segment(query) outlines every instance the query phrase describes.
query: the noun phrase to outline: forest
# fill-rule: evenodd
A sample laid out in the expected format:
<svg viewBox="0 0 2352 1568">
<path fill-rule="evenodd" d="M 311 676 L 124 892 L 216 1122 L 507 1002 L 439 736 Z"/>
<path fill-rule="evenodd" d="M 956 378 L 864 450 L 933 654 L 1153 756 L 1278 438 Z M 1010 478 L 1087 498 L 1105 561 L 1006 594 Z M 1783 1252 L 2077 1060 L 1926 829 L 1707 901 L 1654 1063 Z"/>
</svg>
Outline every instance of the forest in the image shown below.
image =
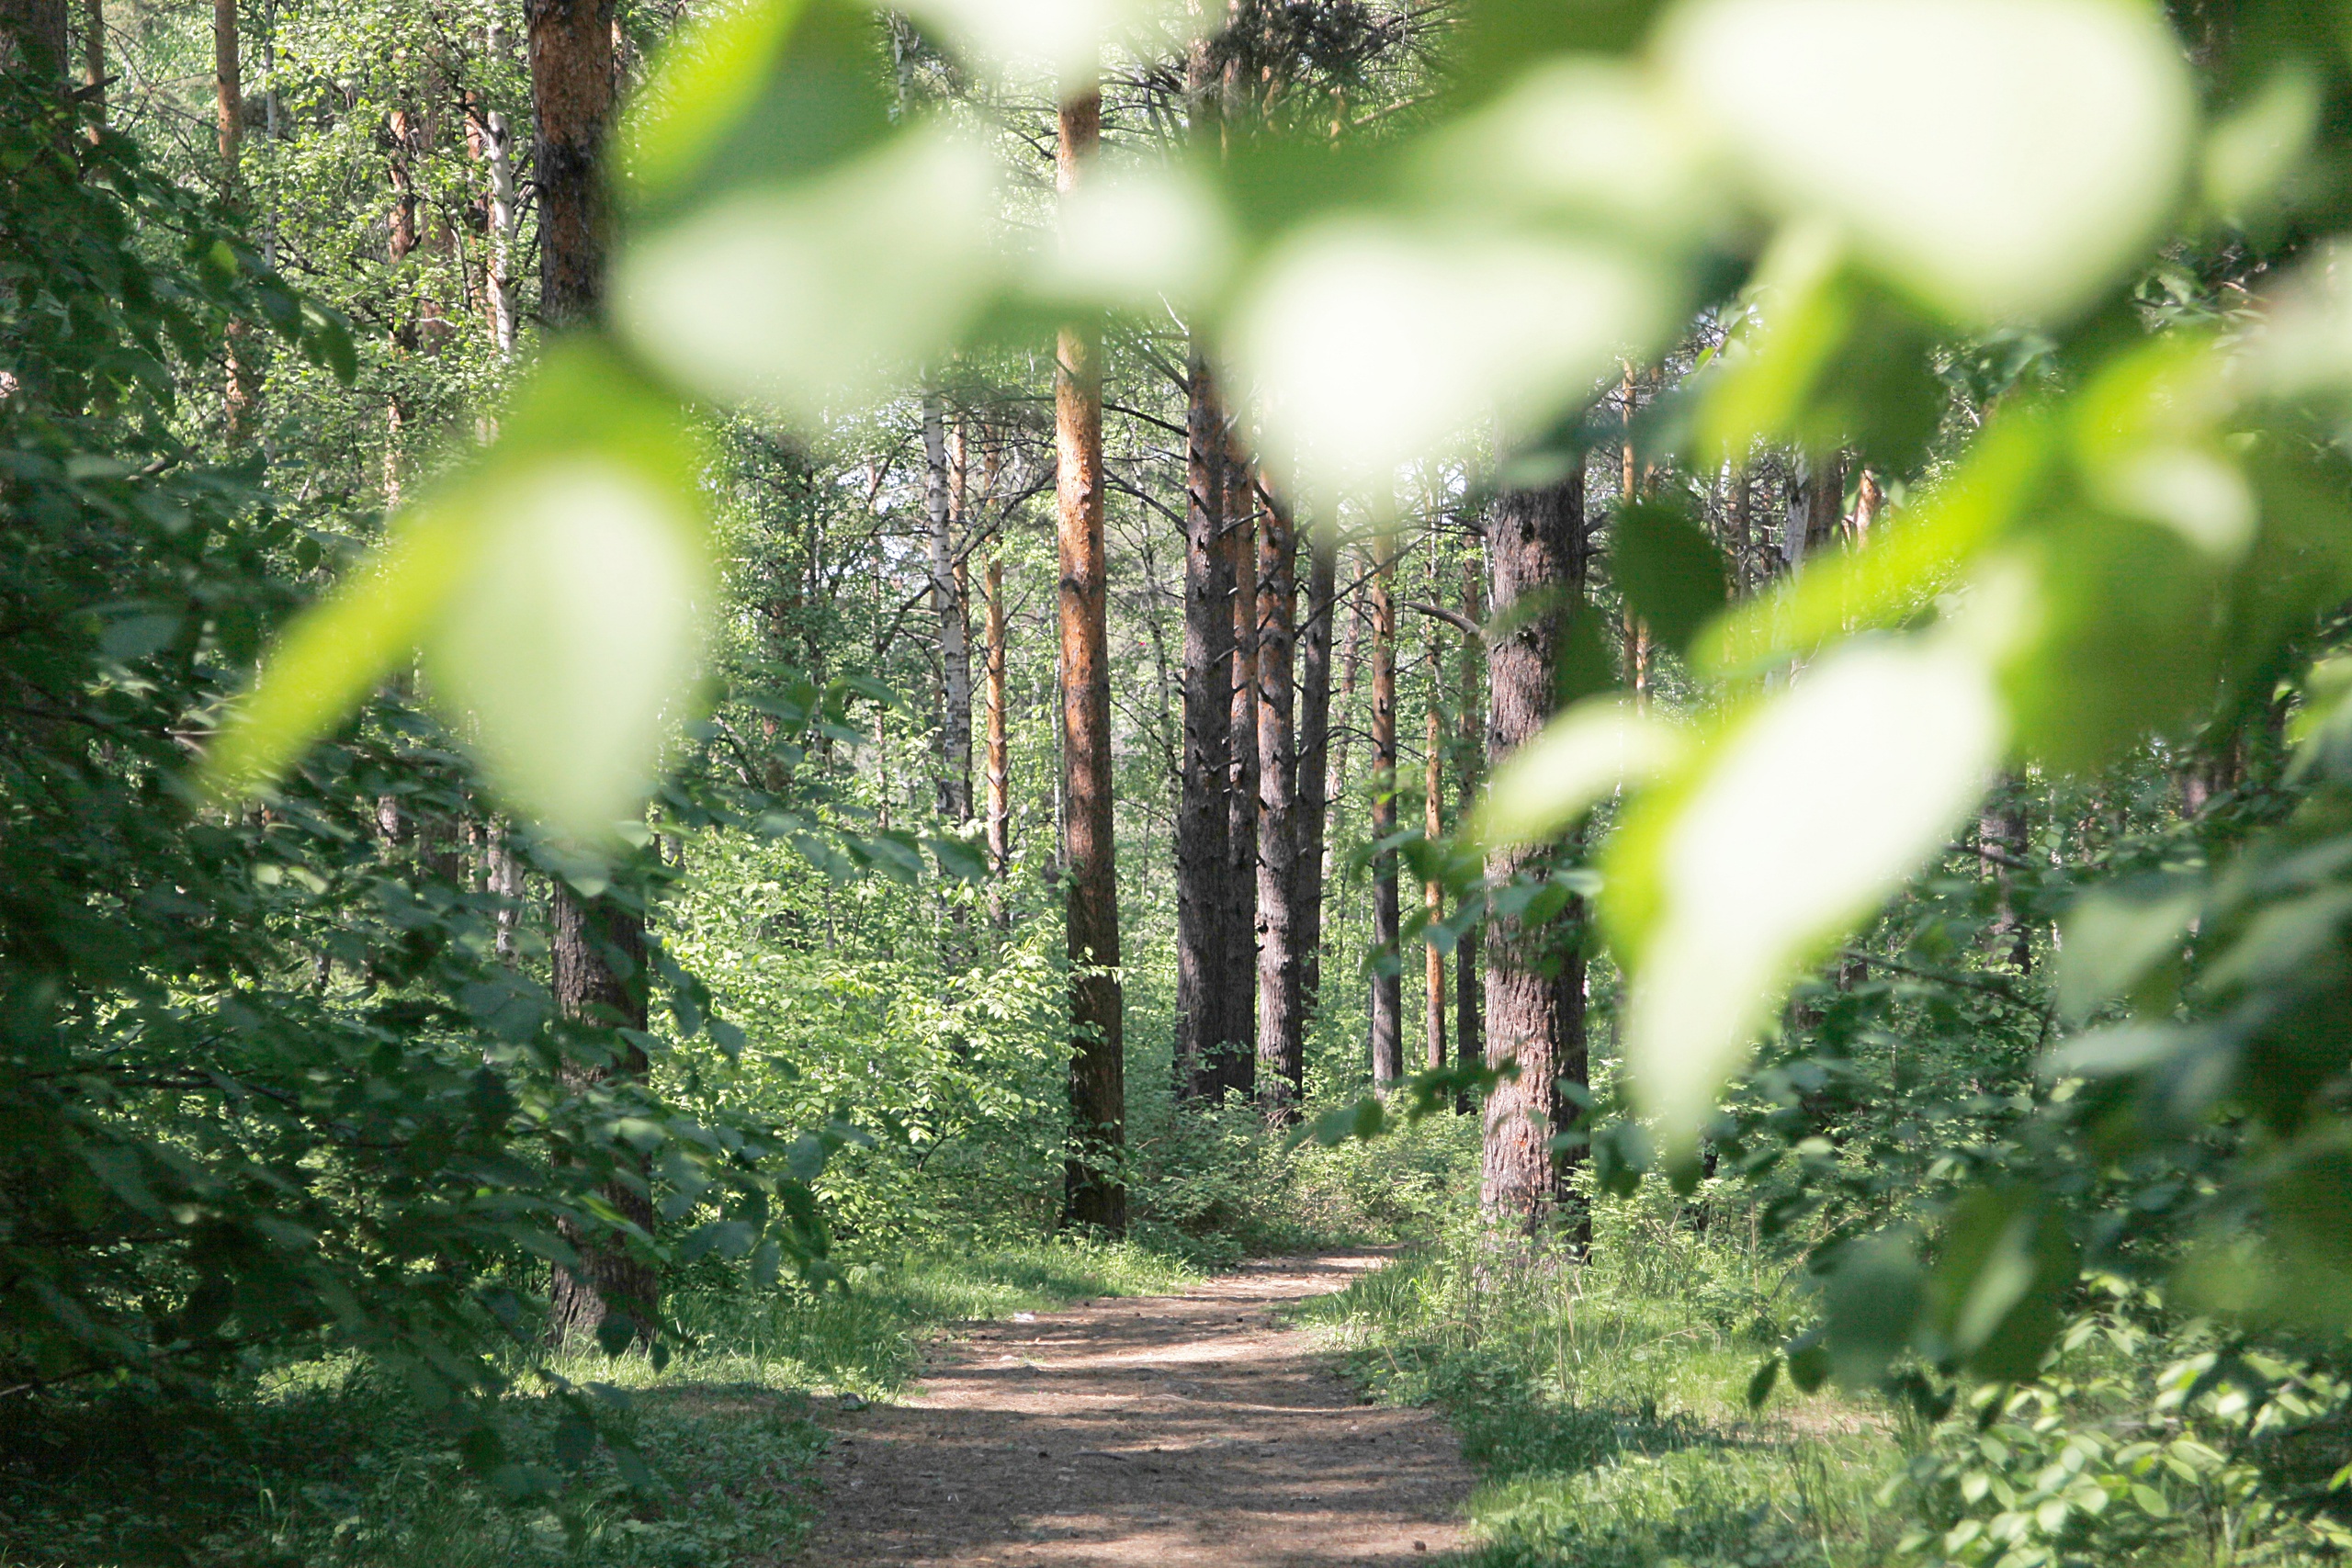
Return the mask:
<svg viewBox="0 0 2352 1568">
<path fill-rule="evenodd" d="M 2010 1568 L 2336 1563 L 2352 1543 L 2352 6 L 2311 0 L 0 0 L 0 1567 L 1462 1562 L 1478 1568 Z"/>
</svg>

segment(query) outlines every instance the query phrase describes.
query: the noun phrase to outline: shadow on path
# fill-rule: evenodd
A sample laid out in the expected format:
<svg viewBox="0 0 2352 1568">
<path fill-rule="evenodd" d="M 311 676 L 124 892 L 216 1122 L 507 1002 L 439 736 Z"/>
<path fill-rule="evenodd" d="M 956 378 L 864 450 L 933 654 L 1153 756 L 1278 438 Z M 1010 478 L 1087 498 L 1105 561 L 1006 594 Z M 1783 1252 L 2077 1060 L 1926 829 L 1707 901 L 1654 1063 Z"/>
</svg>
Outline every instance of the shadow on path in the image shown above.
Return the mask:
<svg viewBox="0 0 2352 1568">
<path fill-rule="evenodd" d="M 1460 1508 L 1474 1483 L 1453 1435 L 1431 1412 L 1361 1405 L 1302 1333 L 1277 1325 L 1269 1308 L 1340 1288 L 1385 1259 L 1370 1252 L 1267 1260 L 1172 1298 L 1110 1298 L 1023 1322 L 981 1324 L 931 1349 L 918 1398 L 829 1418 L 834 1444 L 823 1465 L 825 1509 L 801 1560 L 815 1565 L 955 1564 L 961 1568 L 1123 1568 L 1142 1564 L 1266 1568 L 1419 1562 L 1461 1545 Z"/>
</svg>

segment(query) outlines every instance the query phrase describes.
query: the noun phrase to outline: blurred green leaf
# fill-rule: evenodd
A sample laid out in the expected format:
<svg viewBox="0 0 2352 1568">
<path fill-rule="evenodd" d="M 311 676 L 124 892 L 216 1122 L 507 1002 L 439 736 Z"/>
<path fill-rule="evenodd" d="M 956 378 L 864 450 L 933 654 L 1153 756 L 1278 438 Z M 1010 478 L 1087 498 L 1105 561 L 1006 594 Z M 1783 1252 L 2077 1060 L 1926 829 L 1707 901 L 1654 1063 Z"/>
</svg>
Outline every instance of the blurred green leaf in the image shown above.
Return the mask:
<svg viewBox="0 0 2352 1568">
<path fill-rule="evenodd" d="M 1615 511 L 1610 557 L 1612 572 L 1630 609 L 1647 624 L 1655 639 L 1678 652 L 1688 648 L 1702 627 L 1724 610 L 1728 593 L 1722 556 L 1683 501 L 1653 498 L 1621 506 Z"/>
</svg>

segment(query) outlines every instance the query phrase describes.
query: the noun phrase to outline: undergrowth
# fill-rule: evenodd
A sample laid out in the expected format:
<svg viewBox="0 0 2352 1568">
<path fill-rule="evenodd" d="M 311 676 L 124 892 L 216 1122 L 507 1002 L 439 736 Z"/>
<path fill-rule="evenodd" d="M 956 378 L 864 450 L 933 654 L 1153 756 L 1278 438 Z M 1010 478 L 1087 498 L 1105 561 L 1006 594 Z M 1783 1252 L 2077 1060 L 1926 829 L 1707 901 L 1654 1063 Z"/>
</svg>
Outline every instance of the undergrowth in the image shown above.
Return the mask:
<svg viewBox="0 0 2352 1568">
<path fill-rule="evenodd" d="M 122 1390 L 15 1413 L 0 1428 L 0 1568 L 714 1568 L 788 1555 L 813 1512 L 811 1476 L 825 1438 L 811 1418 L 820 1398 L 880 1396 L 901 1387 L 919 1364 L 922 1337 L 940 1326 L 1090 1297 L 1172 1292 L 1193 1278 L 1182 1265 L 1133 1246 L 1031 1245 L 960 1257 L 921 1257 L 851 1265 L 848 1292 L 683 1291 L 673 1303 L 695 1341 L 658 1371 L 643 1354 L 565 1356 L 556 1369 L 572 1381 L 616 1391 L 614 1419 L 645 1456 L 655 1483 L 629 1486 L 603 1450 L 574 1451 L 561 1438 L 559 1404 L 546 1393 L 516 1393 L 503 1405 L 522 1461 L 563 1477 L 552 1501 L 514 1503 L 465 1468 L 446 1431 L 379 1371 L 353 1357 L 293 1363 L 221 1389 L 200 1409 Z"/>
<path fill-rule="evenodd" d="M 1883 1561 L 1900 1530 L 1873 1497 L 1904 1457 L 1891 1414 L 1826 1395 L 1795 1402 L 1784 1394 L 1751 1414 L 1745 1389 L 1760 1358 L 1798 1319 L 1787 1269 L 1736 1238 L 1694 1233 L 1694 1213 L 1657 1196 L 1600 1204 L 1590 1263 L 1504 1260 L 1466 1223 L 1338 1295 L 1302 1304 L 1295 1315 L 1329 1335 L 1351 1375 L 1376 1399 L 1436 1404 L 1454 1425 L 1482 1483 L 1470 1506 L 1480 1542 L 1463 1561 L 1478 1568 L 1643 1568 L 1671 1562 L 1695 1568 L 1841 1568 Z"/>
</svg>

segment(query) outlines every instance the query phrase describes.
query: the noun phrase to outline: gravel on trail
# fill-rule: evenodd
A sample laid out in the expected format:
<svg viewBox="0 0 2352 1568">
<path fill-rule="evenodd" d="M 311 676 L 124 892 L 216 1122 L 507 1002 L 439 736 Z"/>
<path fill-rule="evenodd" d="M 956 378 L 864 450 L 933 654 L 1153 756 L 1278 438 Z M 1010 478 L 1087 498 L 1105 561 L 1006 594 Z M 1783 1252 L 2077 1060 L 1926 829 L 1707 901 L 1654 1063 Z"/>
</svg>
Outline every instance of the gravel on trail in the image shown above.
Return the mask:
<svg viewBox="0 0 2352 1568">
<path fill-rule="evenodd" d="M 929 1348 L 919 1393 L 904 1402 L 835 1412 L 823 1418 L 833 1440 L 822 1465 L 824 1509 L 799 1561 L 836 1568 L 879 1564 L 981 1568 L 1315 1568 L 1341 1564 L 1427 1562 L 1463 1545 L 1462 1507 L 1474 1484 L 1453 1434 L 1432 1412 L 1362 1404 L 1307 1334 L 1282 1326 L 1268 1309 L 1334 1290 L 1386 1260 L 1375 1252 L 1268 1259 L 1170 1298 L 1106 1298 L 1024 1320 L 976 1325 Z"/>
</svg>

